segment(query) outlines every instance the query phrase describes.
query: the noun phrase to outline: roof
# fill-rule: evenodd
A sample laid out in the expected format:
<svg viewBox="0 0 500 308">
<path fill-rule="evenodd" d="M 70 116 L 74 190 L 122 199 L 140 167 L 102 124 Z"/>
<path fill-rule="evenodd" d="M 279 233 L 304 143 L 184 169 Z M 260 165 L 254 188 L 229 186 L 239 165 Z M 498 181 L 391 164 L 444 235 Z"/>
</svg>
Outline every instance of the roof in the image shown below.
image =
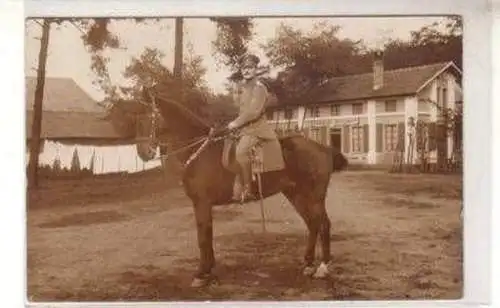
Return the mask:
<svg viewBox="0 0 500 308">
<path fill-rule="evenodd" d="M 48 77 L 45 79 L 42 121 L 42 128 L 41 137 L 47 139 L 124 139 L 128 137 L 120 134 L 114 127 L 111 121 L 105 119 L 106 114 L 105 109 L 94 100 L 70 78 L 56 78 Z M 31 139 L 31 129 L 33 121 L 33 114 L 34 96 L 36 85 L 36 78 L 32 77 L 26 77 L 26 138 Z"/>
<path fill-rule="evenodd" d="M 42 128 L 41 139 L 123 139 L 127 137 L 118 134 L 110 121 L 99 116 L 101 114 L 85 112 L 64 112 L 44 111 L 42 117 Z M 27 139 L 31 139 L 31 129 L 33 121 L 33 116 L 34 112 L 28 110 L 26 113 L 26 133 Z"/>
<path fill-rule="evenodd" d="M 60 111 L 83 112 L 103 112 L 104 108 L 102 107 L 83 90 L 72 78 L 46 77 L 44 88 L 43 111 Z M 34 97 L 37 81 L 36 77 L 26 77 L 26 101 L 28 110 L 33 110 L 34 101 Z"/>
<path fill-rule="evenodd" d="M 385 71 L 383 77 L 383 87 L 376 90 L 373 89 L 373 73 L 368 73 L 338 77 L 332 78 L 323 85 L 307 94 L 309 98 L 308 103 L 314 104 L 327 102 L 332 103 L 346 101 L 352 101 L 380 97 L 402 96 L 407 95 L 413 95 L 420 91 L 421 88 L 441 73 L 449 69 L 454 69 L 456 73 L 461 74 L 460 70 L 451 62 L 445 62 L 426 65 L 410 67 Z M 293 103 L 280 102 L 272 107 L 288 104 L 292 105 Z M 299 100 L 303 105 L 303 101 Z"/>
</svg>

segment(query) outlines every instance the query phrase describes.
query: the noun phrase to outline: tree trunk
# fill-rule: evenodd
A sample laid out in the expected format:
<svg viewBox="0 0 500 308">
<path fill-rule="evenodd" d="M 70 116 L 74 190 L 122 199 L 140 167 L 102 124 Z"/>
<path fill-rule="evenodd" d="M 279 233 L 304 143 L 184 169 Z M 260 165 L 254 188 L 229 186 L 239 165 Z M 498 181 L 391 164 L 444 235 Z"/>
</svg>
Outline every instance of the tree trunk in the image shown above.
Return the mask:
<svg viewBox="0 0 500 308">
<path fill-rule="evenodd" d="M 173 97 L 177 99 L 182 102 L 183 101 L 182 80 L 183 53 L 183 17 L 175 17 L 175 49 L 174 60 L 173 73 L 177 87 L 172 91 Z M 172 172 L 171 168 L 167 168 L 170 164 L 164 159 L 161 160 L 166 176 L 169 172 Z M 160 154 L 165 155 L 169 150 L 164 146 L 160 145 Z"/>
<path fill-rule="evenodd" d="M 30 158 L 28 172 L 28 187 L 33 188 L 38 188 L 38 172 L 39 156 L 41 141 L 42 108 L 43 102 L 45 78 L 45 70 L 48 53 L 48 47 L 50 28 L 50 19 L 44 19 L 42 30 L 41 42 L 38 60 L 37 83 L 34 98 L 34 111 L 33 122 L 31 130 L 30 151 Z"/>
<path fill-rule="evenodd" d="M 174 65 L 173 72 L 174 76 L 179 82 L 182 76 L 183 53 L 183 18 L 178 16 L 175 20 L 175 50 Z"/>
</svg>

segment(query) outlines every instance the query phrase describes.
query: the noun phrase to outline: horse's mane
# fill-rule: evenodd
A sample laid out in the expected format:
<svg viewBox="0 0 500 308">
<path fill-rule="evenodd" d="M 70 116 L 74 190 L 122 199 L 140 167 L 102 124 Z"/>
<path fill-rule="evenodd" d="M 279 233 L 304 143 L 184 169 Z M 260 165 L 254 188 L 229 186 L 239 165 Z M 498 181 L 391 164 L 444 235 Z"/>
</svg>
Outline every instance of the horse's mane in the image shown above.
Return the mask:
<svg viewBox="0 0 500 308">
<path fill-rule="evenodd" d="M 159 106 L 161 111 L 162 107 L 165 107 L 165 103 L 170 107 L 174 107 L 178 113 L 185 117 L 193 126 L 206 128 L 210 128 L 210 123 L 204 119 L 203 114 L 186 105 L 184 105 L 180 102 L 163 95 L 157 93 L 156 98 L 160 101 Z M 162 115 L 167 121 L 171 115 L 166 112 L 163 112 Z"/>
</svg>

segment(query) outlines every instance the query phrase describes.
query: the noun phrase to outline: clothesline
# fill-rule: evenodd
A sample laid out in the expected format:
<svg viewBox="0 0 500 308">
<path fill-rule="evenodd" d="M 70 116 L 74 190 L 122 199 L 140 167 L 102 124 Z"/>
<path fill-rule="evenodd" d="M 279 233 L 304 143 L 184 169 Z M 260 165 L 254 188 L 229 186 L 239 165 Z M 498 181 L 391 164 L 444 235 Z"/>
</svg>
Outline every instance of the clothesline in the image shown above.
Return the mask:
<svg viewBox="0 0 500 308">
<path fill-rule="evenodd" d="M 39 166 L 54 166 L 54 162 L 59 159 L 61 169 L 71 169 L 73 157 L 76 153 L 79 163 L 81 169 L 89 169 L 92 165 L 93 159 L 93 174 L 99 174 L 121 172 L 127 172 L 132 173 L 150 169 L 160 166 L 162 161 L 156 160 L 145 162 L 138 156 L 135 145 L 103 146 L 67 145 L 52 141 L 45 141 L 39 159 Z M 26 162 L 29 161 L 29 153 L 27 153 Z"/>
</svg>

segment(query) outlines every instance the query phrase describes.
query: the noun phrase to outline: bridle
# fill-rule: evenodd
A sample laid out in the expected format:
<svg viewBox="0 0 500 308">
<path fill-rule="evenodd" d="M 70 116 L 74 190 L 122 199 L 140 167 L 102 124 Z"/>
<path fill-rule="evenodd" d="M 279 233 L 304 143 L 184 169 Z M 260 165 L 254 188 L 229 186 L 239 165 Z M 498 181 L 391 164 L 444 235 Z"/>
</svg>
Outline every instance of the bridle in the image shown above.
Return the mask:
<svg viewBox="0 0 500 308">
<path fill-rule="evenodd" d="M 172 99 L 161 97 L 161 99 L 173 104 L 180 108 L 184 112 L 207 128 L 210 128 L 208 135 L 199 136 L 192 139 L 185 145 L 154 158 L 151 160 L 167 159 L 169 157 L 188 150 L 196 146 L 200 145 L 196 151 L 188 158 L 184 164 L 185 169 L 189 166 L 209 144 L 226 138 L 226 135 L 216 136 L 215 128 L 211 127 L 202 119 L 180 103 Z M 151 103 L 149 104 L 143 100 L 139 100 L 139 103 L 151 109 L 151 129 L 149 136 L 150 144 L 160 146 L 164 146 L 167 144 L 157 140 L 156 132 L 158 125 L 158 119 L 162 117 L 161 113 L 156 100 L 156 96 L 151 93 L 148 89 L 145 89 L 150 99 Z M 150 145 L 151 150 L 156 150 L 152 146 Z"/>
</svg>

